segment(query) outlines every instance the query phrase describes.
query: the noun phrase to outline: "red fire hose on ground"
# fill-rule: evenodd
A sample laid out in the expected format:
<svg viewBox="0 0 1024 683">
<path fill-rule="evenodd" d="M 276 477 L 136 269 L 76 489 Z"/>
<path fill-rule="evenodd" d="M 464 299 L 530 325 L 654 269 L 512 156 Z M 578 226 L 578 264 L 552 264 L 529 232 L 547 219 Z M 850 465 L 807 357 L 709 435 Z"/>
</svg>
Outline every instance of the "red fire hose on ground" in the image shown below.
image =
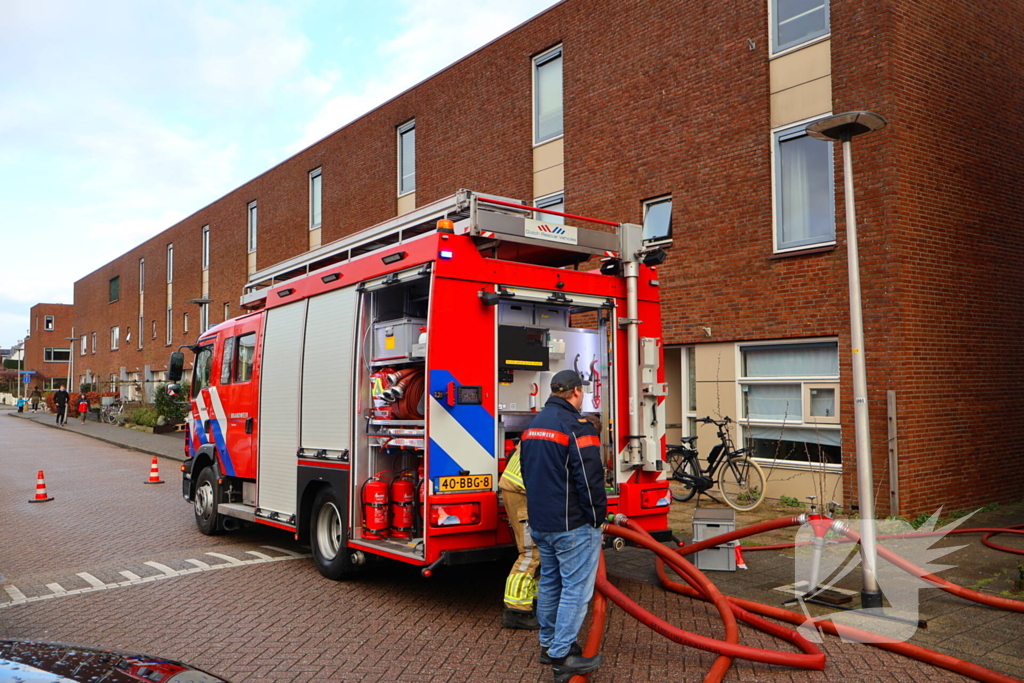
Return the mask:
<svg viewBox="0 0 1024 683">
<path fill-rule="evenodd" d="M 651 550 L 656 554 L 656 573 L 663 587 L 676 593 L 713 603 L 723 620 L 726 639 L 718 640 L 679 629 L 651 614 L 624 595 L 607 580 L 603 555 L 599 565 L 590 628 L 584 649 L 584 656 L 592 656 L 600 650 L 608 599 L 644 624 L 671 640 L 720 655 L 704 679 L 708 683 L 720 682 L 736 657 L 771 664 L 797 668 L 821 670 L 825 668 L 825 655 L 799 632 L 763 619 L 768 617 L 799 626 L 808 624 L 804 615 L 761 603 L 722 595 L 709 579 L 683 556 L 733 540 L 804 523 L 803 517 L 788 517 L 757 524 L 673 550 L 658 542 L 637 524 L 618 514 L 614 524 L 607 524 L 604 532 Z M 814 618 L 811 623 L 825 633 L 868 644 L 988 683 L 1022 683 L 1019 679 L 946 655 L 904 642 L 886 639 L 880 635 Z M 963 598 L 998 608 L 1024 612 L 1024 602 L 979 593 L 936 577 L 879 545 L 879 555 L 905 571 Z M 768 650 L 738 644 L 737 620 L 797 646 L 801 653 Z M 1024 552 L 989 542 L 990 537 L 1000 533 L 1024 533 L 1024 524 L 1015 527 L 953 530 L 949 533 L 984 533 L 983 541 L 987 546 L 1019 554 Z M 847 535 L 851 542 L 859 542 L 859 535 L 838 521 L 832 528 Z M 943 534 L 939 531 L 887 536 L 878 538 L 900 538 Z M 770 546 L 753 546 L 747 550 L 782 549 L 796 547 L 795 543 Z M 670 580 L 664 571 L 667 563 L 687 584 Z M 588 676 L 575 676 L 572 683 L 584 683 Z"/>
</svg>

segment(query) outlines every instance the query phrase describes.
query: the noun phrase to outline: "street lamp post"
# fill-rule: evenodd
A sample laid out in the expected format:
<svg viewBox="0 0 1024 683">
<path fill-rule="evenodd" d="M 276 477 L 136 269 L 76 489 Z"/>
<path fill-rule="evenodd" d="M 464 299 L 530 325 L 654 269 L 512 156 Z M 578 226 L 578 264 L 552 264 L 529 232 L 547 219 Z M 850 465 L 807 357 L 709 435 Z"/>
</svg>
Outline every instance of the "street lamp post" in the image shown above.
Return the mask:
<svg viewBox="0 0 1024 683">
<path fill-rule="evenodd" d="M 861 603 L 863 608 L 882 608 L 883 602 L 877 579 L 877 552 L 874 510 L 873 484 L 864 338 L 852 162 L 852 137 L 883 129 L 888 124 L 883 117 L 868 111 L 853 111 L 832 116 L 807 126 L 808 135 L 822 140 L 842 142 L 843 150 L 851 331 L 851 349 L 853 372 L 855 436 L 856 445 L 863 581 Z"/>
</svg>

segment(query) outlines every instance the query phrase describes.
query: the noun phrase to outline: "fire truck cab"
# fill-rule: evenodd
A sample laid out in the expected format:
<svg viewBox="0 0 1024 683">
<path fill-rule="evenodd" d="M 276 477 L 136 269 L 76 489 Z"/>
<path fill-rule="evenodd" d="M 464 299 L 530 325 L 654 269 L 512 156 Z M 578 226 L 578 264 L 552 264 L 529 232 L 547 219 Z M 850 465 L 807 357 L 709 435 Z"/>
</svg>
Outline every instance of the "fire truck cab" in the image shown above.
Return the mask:
<svg viewBox="0 0 1024 683">
<path fill-rule="evenodd" d="M 497 484 L 512 445 L 546 401 L 554 372 L 575 368 L 587 382 L 582 412 L 600 416 L 610 512 L 624 512 L 654 533 L 666 535 L 670 497 L 664 470 L 664 386 L 656 264 L 664 255 L 643 248 L 640 227 L 560 214 L 562 223 L 535 219 L 537 210 L 508 199 L 465 191 L 252 275 L 241 302 L 250 312 L 204 331 L 194 345 L 182 494 L 193 505 L 198 529 L 207 535 L 236 528 L 239 520 L 276 527 L 309 539 L 319 572 L 339 580 L 378 556 L 421 566 L 427 576 L 438 565 L 490 560 L 514 545 Z M 172 354 L 171 380 L 180 379 L 184 356 Z M 593 256 L 604 260 L 597 270 L 578 269 Z"/>
</svg>

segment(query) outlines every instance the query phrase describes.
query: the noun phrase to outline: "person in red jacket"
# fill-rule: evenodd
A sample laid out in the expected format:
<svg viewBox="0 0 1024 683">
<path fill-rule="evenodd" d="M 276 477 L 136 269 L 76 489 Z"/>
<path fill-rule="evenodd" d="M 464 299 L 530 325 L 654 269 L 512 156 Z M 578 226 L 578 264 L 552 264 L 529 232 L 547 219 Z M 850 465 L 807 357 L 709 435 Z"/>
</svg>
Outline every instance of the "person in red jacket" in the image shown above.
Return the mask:
<svg viewBox="0 0 1024 683">
<path fill-rule="evenodd" d="M 80 397 L 77 408 L 81 422 L 81 424 L 85 424 L 87 415 L 89 410 L 89 403 L 84 393 Z"/>
</svg>

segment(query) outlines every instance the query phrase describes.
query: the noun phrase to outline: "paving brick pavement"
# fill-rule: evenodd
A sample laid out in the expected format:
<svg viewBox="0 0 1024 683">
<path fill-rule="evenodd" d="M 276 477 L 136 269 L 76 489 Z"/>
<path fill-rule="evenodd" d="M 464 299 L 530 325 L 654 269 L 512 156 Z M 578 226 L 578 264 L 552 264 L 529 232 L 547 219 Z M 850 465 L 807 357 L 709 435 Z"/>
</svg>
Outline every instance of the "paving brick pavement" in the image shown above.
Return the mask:
<svg viewBox="0 0 1024 683">
<path fill-rule="evenodd" d="M 105 584 L 127 583 L 119 587 L 18 604 L 8 592 L 0 593 L 0 636 L 50 639 L 150 652 L 188 661 L 237 681 L 550 681 L 550 670 L 536 664 L 536 634 L 500 629 L 500 605 L 506 567 L 494 565 L 445 568 L 427 581 L 413 568 L 388 564 L 353 582 L 333 583 L 322 579 L 308 560 L 235 564 L 208 554 L 217 553 L 243 563 L 257 551 L 271 557 L 302 551 L 284 532 L 259 528 L 228 536 L 204 537 L 195 530 L 189 506 L 181 499 L 175 471 L 164 472 L 165 486 L 144 486 L 149 458 L 60 430 L 0 416 L 0 519 L 0 589 L 13 586 L 30 596 L 44 595 L 53 583 L 72 590 L 91 587 L 84 573 Z M 607 661 L 592 682 L 701 680 L 714 656 L 668 642 L 615 608 L 610 608 L 603 649 Z M 737 661 L 726 681 L 962 681 L 960 676 L 869 647 L 829 639 L 822 645 L 830 661 L 825 672 L 806 672 Z M 651 558 L 641 550 L 608 552 L 610 574 L 621 589 L 656 614 L 681 627 L 720 637 L 721 623 L 711 607 L 667 593 L 652 583 Z M 966 659 L 1009 672 L 1019 659 L 1013 635 L 1021 634 L 1020 616 L 985 610 L 984 631 L 966 637 L 954 630 L 929 629 L 937 644 Z M 761 591 L 792 581 L 791 559 L 751 553 L 747 559 L 755 570 L 711 575 L 726 592 Z M 29 505 L 37 469 L 45 468 L 53 503 Z M 761 647 L 790 648 L 745 627 L 742 642 Z M 965 608 L 945 597 L 927 602 L 954 614 Z M 144 579 L 162 574 L 161 565 L 176 574 L 133 584 L 125 571 Z M 995 646 L 988 652 L 971 657 L 980 637 Z M 206 572 L 188 560 L 230 566 Z"/>
</svg>

